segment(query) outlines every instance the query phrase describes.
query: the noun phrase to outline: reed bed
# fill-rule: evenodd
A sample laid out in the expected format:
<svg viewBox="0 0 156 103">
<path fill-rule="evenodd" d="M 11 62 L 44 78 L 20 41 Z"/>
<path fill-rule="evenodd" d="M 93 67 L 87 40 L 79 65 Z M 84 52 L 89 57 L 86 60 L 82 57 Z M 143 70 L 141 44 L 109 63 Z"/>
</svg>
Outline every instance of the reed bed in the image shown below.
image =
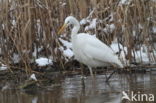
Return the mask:
<svg viewBox="0 0 156 103">
<path fill-rule="evenodd" d="M 152 62 L 155 62 L 155 50 L 156 32 L 154 32 L 154 28 L 156 25 L 156 2 L 151 0 L 128 0 L 124 3 L 120 0 L 65 0 L 1 0 L 0 3 L 0 58 L 0 62 L 6 65 L 11 68 L 15 63 L 17 67 L 24 67 L 27 72 L 32 71 L 32 65 L 36 58 L 43 56 L 45 57 L 52 58 L 55 63 L 61 67 L 59 68 L 63 68 L 67 62 L 65 58 L 59 48 L 61 44 L 58 38 L 57 32 L 60 27 L 63 23 L 65 18 L 70 15 L 74 16 L 80 20 L 84 18 L 91 20 L 97 18 L 98 22 L 97 23 L 96 28 L 85 31 L 85 26 L 86 24 L 81 27 L 81 31 L 89 32 L 96 35 L 99 39 L 103 41 L 109 45 L 113 42 L 116 41 L 124 46 L 122 47 L 127 47 L 127 53 L 125 50 L 126 59 L 131 62 L 135 62 L 135 51 L 140 50 L 143 45 L 147 46 L 149 60 Z M 103 31 L 103 28 L 105 28 L 110 24 L 114 24 L 116 28 L 112 31 Z M 70 35 L 66 35 L 64 38 L 67 40 L 70 40 Z M 70 33 L 70 30 L 65 31 L 66 34 Z"/>
</svg>

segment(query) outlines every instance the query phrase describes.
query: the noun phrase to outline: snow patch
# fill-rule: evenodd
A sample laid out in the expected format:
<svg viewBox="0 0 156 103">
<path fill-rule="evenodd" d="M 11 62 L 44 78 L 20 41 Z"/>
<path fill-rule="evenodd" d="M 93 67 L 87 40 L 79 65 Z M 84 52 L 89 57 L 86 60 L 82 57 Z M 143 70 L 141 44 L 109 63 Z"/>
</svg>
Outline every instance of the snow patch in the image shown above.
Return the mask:
<svg viewBox="0 0 156 103">
<path fill-rule="evenodd" d="M 68 4 L 64 2 L 59 2 L 61 6 L 64 6 Z"/>
<path fill-rule="evenodd" d="M 59 39 L 64 46 L 68 48 L 72 48 L 72 43 L 62 39 L 63 38 L 59 38 Z"/>
<path fill-rule="evenodd" d="M 37 103 L 38 101 L 38 97 L 34 97 L 32 100 L 32 103 Z"/>
<path fill-rule="evenodd" d="M 153 33 L 156 33 L 156 27 L 155 25 L 152 29 Z"/>
<path fill-rule="evenodd" d="M 122 31 L 123 33 L 126 29 L 125 25 L 122 25 Z"/>
<path fill-rule="evenodd" d="M 134 30 L 133 29 L 132 33 L 135 38 L 136 35 L 136 31 Z"/>
<path fill-rule="evenodd" d="M 4 31 L 5 28 L 5 24 L 2 24 L 2 28 Z"/>
<path fill-rule="evenodd" d="M 135 55 L 136 62 L 138 63 L 142 62 L 145 63 L 149 63 L 149 60 L 147 48 L 146 46 L 142 46 L 140 50 L 134 52 L 136 53 L 132 55 Z"/>
<path fill-rule="evenodd" d="M 116 53 L 120 52 L 119 57 L 122 61 L 124 64 L 125 66 L 125 64 L 129 65 L 129 62 L 126 58 L 127 51 L 127 47 L 123 47 L 119 42 L 119 44 L 117 43 L 113 43 L 109 46 L 112 48 L 115 53 Z M 120 47 L 121 51 L 119 49 Z"/>
<path fill-rule="evenodd" d="M 62 6 L 68 5 L 66 3 L 62 3 Z"/>
<path fill-rule="evenodd" d="M 34 73 L 30 76 L 30 79 L 37 81 L 37 79 Z"/>
<path fill-rule="evenodd" d="M 121 5 L 122 4 L 125 4 L 128 0 L 120 0 Z"/>
<path fill-rule="evenodd" d="M 72 50 L 71 49 L 67 49 L 63 51 L 64 56 L 69 57 L 67 58 L 71 58 L 74 54 Z"/>
<path fill-rule="evenodd" d="M 51 64 L 53 64 L 51 59 L 46 58 L 42 57 L 39 58 L 34 61 L 39 65 L 37 66 L 45 66 Z"/>
<path fill-rule="evenodd" d="M 63 46 L 59 47 L 59 48 L 63 53 L 64 56 L 70 58 L 74 55 L 73 51 L 71 50 L 72 46 L 72 43 L 67 41 L 60 38 L 59 39 L 65 48 L 61 47 Z"/>
<path fill-rule="evenodd" d="M 138 25 L 139 29 L 143 29 L 143 25 L 139 23 Z"/>
<path fill-rule="evenodd" d="M 104 32 L 109 33 L 109 32 L 112 33 L 115 29 L 116 28 L 114 24 L 106 24 L 106 26 L 103 30 Z"/>
<path fill-rule="evenodd" d="M 0 54 L 2 54 L 2 49 L 0 47 Z"/>
<path fill-rule="evenodd" d="M 2 64 L 0 68 L 0 71 L 5 70 L 9 69 L 8 68 L 7 65 Z"/>
<path fill-rule="evenodd" d="M 131 1 L 132 0 L 120 0 L 119 4 L 122 5 L 122 4 L 125 5 L 129 5 Z"/>
<path fill-rule="evenodd" d="M 5 90 L 9 89 L 9 85 L 7 83 L 6 85 L 2 87 L 1 91 L 5 91 Z"/>
<path fill-rule="evenodd" d="M 111 14 L 109 16 L 104 19 L 105 23 L 107 21 L 111 22 L 114 21 L 114 14 L 116 13 L 111 12 Z M 99 20 L 102 24 L 103 22 L 103 20 Z"/>
<path fill-rule="evenodd" d="M 85 31 L 92 29 L 95 29 L 96 28 L 96 24 L 97 18 L 94 18 L 90 23 L 90 25 L 85 27 Z"/>
<path fill-rule="evenodd" d="M 14 64 L 15 64 L 19 63 L 21 59 L 19 55 L 16 53 L 14 53 L 12 59 Z"/>
<path fill-rule="evenodd" d="M 16 20 L 12 20 L 12 25 L 15 26 L 16 24 Z"/>
<path fill-rule="evenodd" d="M 110 17 L 110 20 L 108 21 L 112 22 L 114 19 L 114 13 L 111 13 L 109 17 Z"/>
<path fill-rule="evenodd" d="M 84 19 L 80 20 L 80 24 L 83 25 L 87 23 L 87 19 L 86 18 L 82 18 Z"/>
</svg>

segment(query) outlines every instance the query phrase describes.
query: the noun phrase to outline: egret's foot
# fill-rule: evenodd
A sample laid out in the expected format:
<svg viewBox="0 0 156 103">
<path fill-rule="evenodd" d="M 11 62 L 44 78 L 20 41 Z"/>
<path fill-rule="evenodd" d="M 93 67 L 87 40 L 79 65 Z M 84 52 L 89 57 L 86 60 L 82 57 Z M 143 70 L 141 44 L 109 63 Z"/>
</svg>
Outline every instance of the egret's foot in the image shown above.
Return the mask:
<svg viewBox="0 0 156 103">
<path fill-rule="evenodd" d="M 81 80 L 87 79 L 86 78 L 86 76 L 82 75 L 80 76 Z"/>
<path fill-rule="evenodd" d="M 117 70 L 115 70 L 107 77 L 106 75 L 106 82 L 109 82 L 109 80 L 113 75 L 113 74 L 117 72 Z"/>
<path fill-rule="evenodd" d="M 80 76 L 82 88 L 85 89 L 85 82 L 86 76 L 82 75 Z"/>
</svg>

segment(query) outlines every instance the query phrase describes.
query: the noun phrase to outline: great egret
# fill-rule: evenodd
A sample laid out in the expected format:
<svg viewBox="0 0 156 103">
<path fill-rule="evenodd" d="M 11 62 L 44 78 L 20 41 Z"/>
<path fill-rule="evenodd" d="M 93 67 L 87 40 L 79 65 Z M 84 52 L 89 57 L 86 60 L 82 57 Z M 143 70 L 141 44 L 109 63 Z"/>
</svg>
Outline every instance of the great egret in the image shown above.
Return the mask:
<svg viewBox="0 0 156 103">
<path fill-rule="evenodd" d="M 64 24 L 61 28 L 58 33 L 59 34 L 67 27 L 70 25 L 73 25 L 73 30 L 72 28 L 71 36 L 72 48 L 74 53 L 75 59 L 84 64 L 87 65 L 90 71 L 91 76 L 93 77 L 92 67 L 101 67 L 111 65 L 116 65 L 120 67 L 121 68 L 123 68 L 123 66 L 120 60 L 119 60 L 117 55 L 115 55 L 115 54 L 111 48 L 95 37 L 90 35 L 87 33 L 78 33 L 80 26 L 79 22 L 76 18 L 72 16 L 68 16 L 65 20 Z"/>
</svg>

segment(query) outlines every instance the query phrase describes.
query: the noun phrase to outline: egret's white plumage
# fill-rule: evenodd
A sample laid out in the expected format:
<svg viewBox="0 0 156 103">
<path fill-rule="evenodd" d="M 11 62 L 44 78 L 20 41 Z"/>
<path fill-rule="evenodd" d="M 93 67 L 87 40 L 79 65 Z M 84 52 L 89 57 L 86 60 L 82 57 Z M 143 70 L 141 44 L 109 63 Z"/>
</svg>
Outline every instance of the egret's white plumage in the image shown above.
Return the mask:
<svg viewBox="0 0 156 103">
<path fill-rule="evenodd" d="M 95 37 L 90 35 L 87 33 L 78 33 L 79 29 L 80 29 L 80 25 L 77 19 L 72 16 L 70 16 L 65 19 L 65 23 L 63 27 L 60 29 L 59 33 L 66 27 L 69 25 L 73 25 L 73 28 L 71 33 L 72 47 L 75 57 L 78 61 L 88 66 L 90 70 L 90 71 L 92 75 L 92 67 L 99 67 L 111 65 L 116 65 L 120 67 L 121 68 L 123 68 L 123 66 L 122 64 L 111 48 L 105 44 Z"/>
</svg>

